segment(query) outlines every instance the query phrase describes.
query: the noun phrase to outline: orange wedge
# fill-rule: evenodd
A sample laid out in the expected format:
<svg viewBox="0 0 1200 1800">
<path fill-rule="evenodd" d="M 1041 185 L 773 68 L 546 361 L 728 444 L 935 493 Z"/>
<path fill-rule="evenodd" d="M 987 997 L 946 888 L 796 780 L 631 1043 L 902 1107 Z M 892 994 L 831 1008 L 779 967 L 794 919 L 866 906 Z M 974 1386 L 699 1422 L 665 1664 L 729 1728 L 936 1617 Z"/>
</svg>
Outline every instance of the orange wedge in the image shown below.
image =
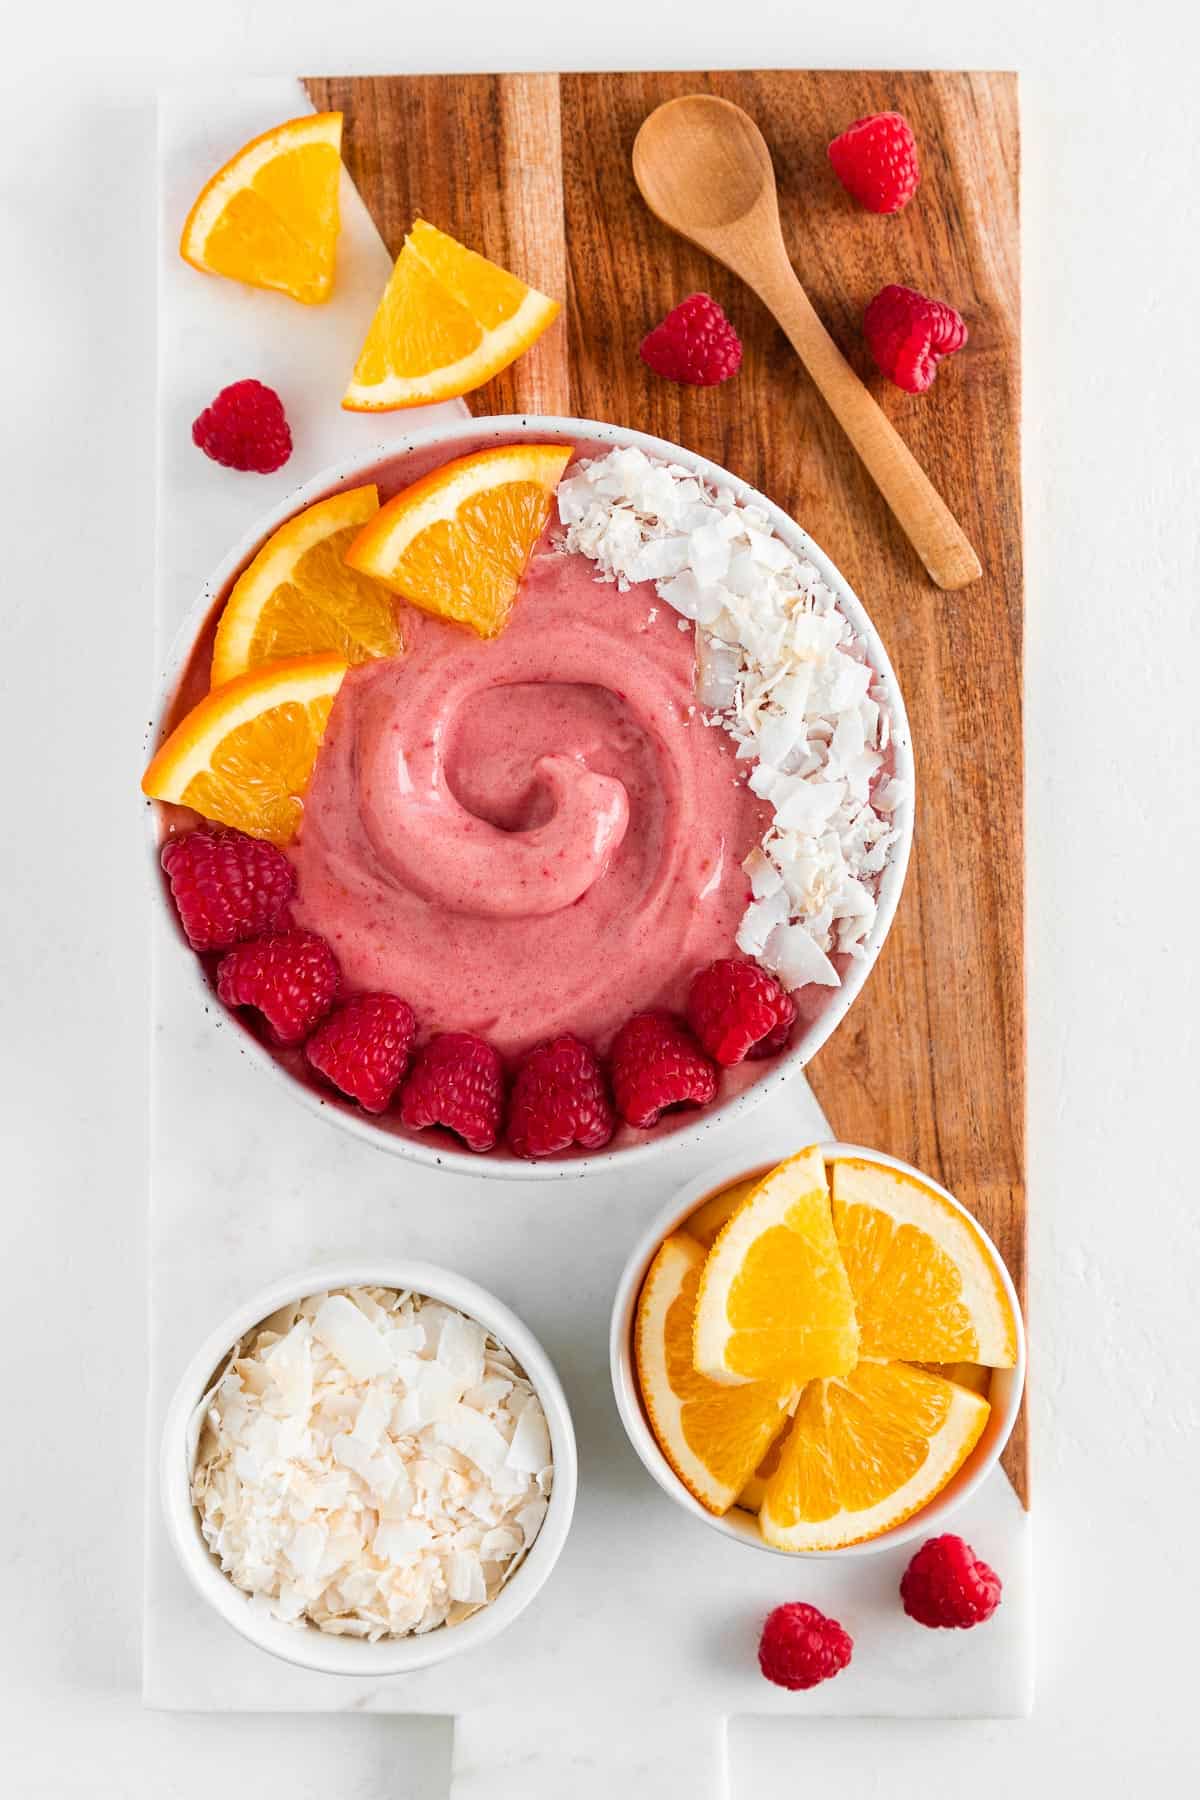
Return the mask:
<svg viewBox="0 0 1200 1800">
<path fill-rule="evenodd" d="M 414 605 L 430 613 L 466 624 L 484 638 L 494 637 L 503 629 L 527 564 L 548 517 L 554 493 L 573 451 L 557 445 L 520 444 L 479 452 L 449 462 L 395 496 L 364 527 L 345 554 L 351 568 L 382 582 Z"/>
<path fill-rule="evenodd" d="M 815 1146 L 781 1163 L 761 1180 L 724 1226 L 705 1260 L 697 1307 L 694 1356 L 696 1370 L 717 1382 L 733 1383 L 766 1380 L 798 1386 L 812 1379 L 849 1373 L 858 1358 L 858 1336 L 853 1297 L 835 1238 L 824 1161 Z"/>
<path fill-rule="evenodd" d="M 335 697 L 348 666 L 344 658 L 319 654 L 268 664 L 213 691 L 184 717 L 157 752 L 143 778 L 142 791 L 150 797 L 189 806 L 208 818 L 280 844 L 289 842 L 300 824 L 303 796 Z"/>
<path fill-rule="evenodd" d="M 760 1531 L 767 1544 L 789 1551 L 829 1550 L 864 1541 L 898 1524 L 928 1504 L 951 1480 L 982 1435 L 990 1410 L 987 1400 L 966 1388 L 906 1365 L 864 1362 L 843 1378 L 812 1382 L 804 1391 L 778 1455 L 777 1467 L 766 1479 L 758 1512 Z"/>
<path fill-rule="evenodd" d="M 858 1159 L 839 1159 L 831 1165 L 833 1224 L 854 1299 L 863 1357 L 940 1364 L 968 1363 L 1005 1368 L 1015 1366 L 1017 1351 L 1017 1327 L 1014 1312 L 990 1252 L 977 1228 L 961 1211 L 923 1182 L 887 1166 Z"/>
<path fill-rule="evenodd" d="M 268 540 L 235 584 L 220 620 L 214 643 L 211 682 L 215 688 L 265 663 L 323 651 L 334 652 L 350 664 L 397 654 L 400 648 L 396 601 L 390 590 L 349 568 L 343 556 L 363 525 L 380 510 L 374 484 L 339 492 L 313 505 L 286 522 Z"/>
<path fill-rule="evenodd" d="M 679 1232 L 665 1239 L 648 1271 L 638 1302 L 634 1338 L 635 1364 L 644 1404 L 658 1444 L 678 1477 L 707 1510 L 720 1515 L 732 1505 L 784 1424 L 796 1393 L 764 1384 L 729 1387 L 703 1379 L 692 1367 L 694 1315 L 704 1251 L 693 1238 Z"/>
<path fill-rule="evenodd" d="M 454 398 L 478 388 L 528 349 L 559 313 L 559 304 L 422 220 L 417 220 L 409 233 L 369 329 L 342 403 L 350 411 L 391 410 Z"/>
<path fill-rule="evenodd" d="M 283 123 L 249 142 L 212 177 L 195 201 L 184 227 L 180 247 L 183 258 L 202 272 L 225 276 L 253 286 L 280 291 L 308 305 L 326 301 L 332 291 L 338 230 L 342 113 L 309 115 Z"/>
</svg>

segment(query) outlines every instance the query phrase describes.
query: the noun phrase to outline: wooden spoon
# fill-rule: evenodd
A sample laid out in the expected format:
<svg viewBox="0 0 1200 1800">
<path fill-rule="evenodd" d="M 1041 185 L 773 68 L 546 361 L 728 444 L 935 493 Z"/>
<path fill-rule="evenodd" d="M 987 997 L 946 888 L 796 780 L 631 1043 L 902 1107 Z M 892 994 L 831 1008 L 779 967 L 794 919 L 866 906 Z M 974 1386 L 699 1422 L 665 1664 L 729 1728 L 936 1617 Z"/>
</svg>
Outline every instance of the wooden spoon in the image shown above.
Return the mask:
<svg viewBox="0 0 1200 1800">
<path fill-rule="evenodd" d="M 782 236 L 771 153 L 756 125 L 740 107 L 714 96 L 699 94 L 681 97 L 661 105 L 643 121 L 633 148 L 633 173 L 650 210 L 664 223 L 721 261 L 752 288 L 775 316 L 935 582 L 941 589 L 956 590 L 980 578 L 981 565 L 965 534 L 905 444 L 828 335 L 790 264 Z"/>
</svg>

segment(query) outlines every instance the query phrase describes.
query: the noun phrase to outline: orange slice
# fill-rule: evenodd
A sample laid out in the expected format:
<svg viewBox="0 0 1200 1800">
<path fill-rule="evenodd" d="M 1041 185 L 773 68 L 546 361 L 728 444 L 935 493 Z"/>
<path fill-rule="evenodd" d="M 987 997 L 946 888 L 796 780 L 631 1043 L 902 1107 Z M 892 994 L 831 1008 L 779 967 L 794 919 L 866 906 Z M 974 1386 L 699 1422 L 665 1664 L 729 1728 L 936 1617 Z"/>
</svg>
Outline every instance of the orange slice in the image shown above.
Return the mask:
<svg viewBox="0 0 1200 1800">
<path fill-rule="evenodd" d="M 264 663 L 324 651 L 334 652 L 349 664 L 397 654 L 400 648 L 396 601 L 389 589 L 349 568 L 343 556 L 363 525 L 379 511 L 378 492 L 373 484 L 337 493 L 313 505 L 286 522 L 268 540 L 235 584 L 218 625 L 213 649 L 212 686 L 217 687 Z"/>
<path fill-rule="evenodd" d="M 682 1228 L 707 1249 L 711 1248 L 724 1226 L 759 1183 L 755 1178 L 749 1178 L 732 1184 L 706 1201 L 689 1216 Z"/>
<path fill-rule="evenodd" d="M 777 1468 L 766 1480 L 758 1515 L 761 1534 L 767 1544 L 789 1551 L 831 1550 L 878 1536 L 924 1507 L 949 1483 L 979 1439 L 989 1416 L 989 1402 L 970 1390 L 907 1365 L 864 1362 L 843 1378 L 813 1382 L 805 1389 L 779 1453 Z"/>
<path fill-rule="evenodd" d="M 813 1147 L 779 1164 L 761 1180 L 722 1229 L 707 1257 L 700 1285 L 693 1356 L 697 1370 L 715 1381 L 733 1383 L 766 1380 L 798 1386 L 813 1378 L 849 1373 L 858 1358 L 858 1335 L 853 1298 L 835 1238 L 823 1158 Z"/>
<path fill-rule="evenodd" d="M 347 669 L 344 658 L 320 654 L 269 664 L 214 690 L 185 716 L 156 753 L 141 782 L 147 796 L 191 807 L 206 817 L 283 845 L 293 837 L 302 817 L 302 799 L 334 700 Z"/>
<path fill-rule="evenodd" d="M 469 626 L 484 638 L 495 637 L 504 627 L 527 563 L 548 518 L 554 492 L 573 451 L 556 445 L 520 444 L 479 452 L 449 462 L 395 496 L 362 530 L 345 555 L 350 567 L 379 580 L 418 608 Z"/>
<path fill-rule="evenodd" d="M 1016 1364 L 1017 1321 L 988 1247 L 972 1221 L 921 1181 L 884 1165 L 847 1158 L 831 1164 L 833 1224 L 854 1297 L 863 1357 L 945 1364 L 963 1362 L 1006 1368 Z"/>
<path fill-rule="evenodd" d="M 724 1513 L 731 1506 L 787 1420 L 788 1408 L 796 1396 L 794 1391 L 756 1383 L 733 1388 L 706 1380 L 692 1368 L 694 1316 L 704 1252 L 700 1245 L 682 1232 L 667 1237 L 654 1258 L 639 1296 L 634 1333 L 635 1363 L 644 1404 L 656 1439 L 672 1469 L 697 1500 L 714 1515 Z"/>
<path fill-rule="evenodd" d="M 527 350 L 559 313 L 559 304 L 422 220 L 417 220 L 407 237 L 367 335 L 342 402 L 344 409 L 359 411 L 393 410 L 458 397 L 479 387 Z"/>
<path fill-rule="evenodd" d="M 311 115 L 285 122 L 249 142 L 211 178 L 195 202 L 184 226 L 180 248 L 184 259 L 203 272 L 229 277 L 250 285 L 280 291 L 308 305 L 326 301 L 332 291 L 339 216 L 341 112 Z"/>
</svg>

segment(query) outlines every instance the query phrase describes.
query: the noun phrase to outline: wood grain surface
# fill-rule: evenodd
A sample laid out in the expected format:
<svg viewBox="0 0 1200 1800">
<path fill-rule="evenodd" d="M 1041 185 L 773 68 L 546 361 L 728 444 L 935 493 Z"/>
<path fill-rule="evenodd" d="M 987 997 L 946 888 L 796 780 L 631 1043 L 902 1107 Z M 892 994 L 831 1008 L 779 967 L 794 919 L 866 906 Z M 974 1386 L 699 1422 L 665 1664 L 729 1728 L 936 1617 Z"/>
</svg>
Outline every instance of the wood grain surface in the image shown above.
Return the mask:
<svg viewBox="0 0 1200 1800">
<path fill-rule="evenodd" d="M 702 452 L 760 487 L 804 524 L 844 572 L 870 611 L 895 663 L 910 713 L 920 786 L 915 848 L 906 890 L 888 943 L 857 1006 L 810 1068 L 812 1085 L 839 1136 L 903 1156 L 947 1184 L 986 1224 L 1023 1290 L 1025 1232 L 1022 717 L 1022 562 L 1019 430 L 1018 114 L 1016 77 L 1005 73 L 772 72 L 320 78 L 306 84 L 316 105 L 345 111 L 345 160 L 390 249 L 398 253 L 405 229 L 420 214 L 567 303 L 564 316 L 529 355 L 470 399 L 477 413 L 559 412 L 635 426 Z M 958 595 L 935 589 L 768 312 L 729 272 L 659 224 L 642 204 L 630 172 L 630 148 L 643 117 L 663 100 L 701 90 L 739 103 L 759 122 L 775 161 L 785 242 L 819 315 L 963 524 L 983 563 L 983 579 Z M 861 312 L 879 287 L 895 280 L 952 302 L 968 320 L 970 339 L 925 396 L 907 396 L 880 379 L 861 343 Z M 919 142 L 923 174 L 916 199 L 895 219 L 867 215 L 845 195 L 827 167 L 826 144 L 853 118 L 891 108 L 906 114 Z M 734 319 L 746 349 L 741 374 L 717 389 L 680 389 L 651 376 L 636 356 L 641 335 L 695 289 L 711 292 Z M 1028 1499 L 1024 1422 L 1004 1458 L 1018 1492 Z"/>
</svg>

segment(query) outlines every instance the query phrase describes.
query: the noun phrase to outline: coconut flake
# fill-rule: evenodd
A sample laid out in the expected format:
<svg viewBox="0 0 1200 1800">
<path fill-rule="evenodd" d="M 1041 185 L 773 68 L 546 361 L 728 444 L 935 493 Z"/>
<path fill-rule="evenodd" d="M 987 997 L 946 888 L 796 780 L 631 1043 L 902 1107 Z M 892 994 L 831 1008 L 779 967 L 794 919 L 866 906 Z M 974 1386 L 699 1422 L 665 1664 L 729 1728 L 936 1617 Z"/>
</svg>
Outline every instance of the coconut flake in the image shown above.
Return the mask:
<svg viewBox="0 0 1200 1800">
<path fill-rule="evenodd" d="M 541 1406 L 536 1403 L 527 1407 L 520 1416 L 505 1459 L 510 1469 L 536 1474 L 550 1465 L 551 1453 L 548 1429 Z"/>
<path fill-rule="evenodd" d="M 478 1323 L 456 1313 L 450 1313 L 443 1322 L 437 1345 L 437 1362 L 453 1375 L 463 1389 L 475 1385 L 482 1377 L 487 1333 Z"/>
<path fill-rule="evenodd" d="M 314 1334 L 335 1359 L 357 1380 L 366 1380 L 389 1369 L 391 1359 L 387 1347 L 379 1332 L 347 1294 L 331 1295 L 323 1302 L 312 1325 Z"/>
<path fill-rule="evenodd" d="M 832 987 L 839 985 L 838 973 L 807 928 L 799 924 L 785 924 L 776 927 L 769 938 L 762 954 L 762 962 L 786 987 L 793 989 L 810 983 Z"/>
<path fill-rule="evenodd" d="M 479 1555 L 469 1550 L 457 1550 L 448 1557 L 447 1586 L 452 1599 L 472 1606 L 483 1605 L 488 1597 Z"/>
</svg>

